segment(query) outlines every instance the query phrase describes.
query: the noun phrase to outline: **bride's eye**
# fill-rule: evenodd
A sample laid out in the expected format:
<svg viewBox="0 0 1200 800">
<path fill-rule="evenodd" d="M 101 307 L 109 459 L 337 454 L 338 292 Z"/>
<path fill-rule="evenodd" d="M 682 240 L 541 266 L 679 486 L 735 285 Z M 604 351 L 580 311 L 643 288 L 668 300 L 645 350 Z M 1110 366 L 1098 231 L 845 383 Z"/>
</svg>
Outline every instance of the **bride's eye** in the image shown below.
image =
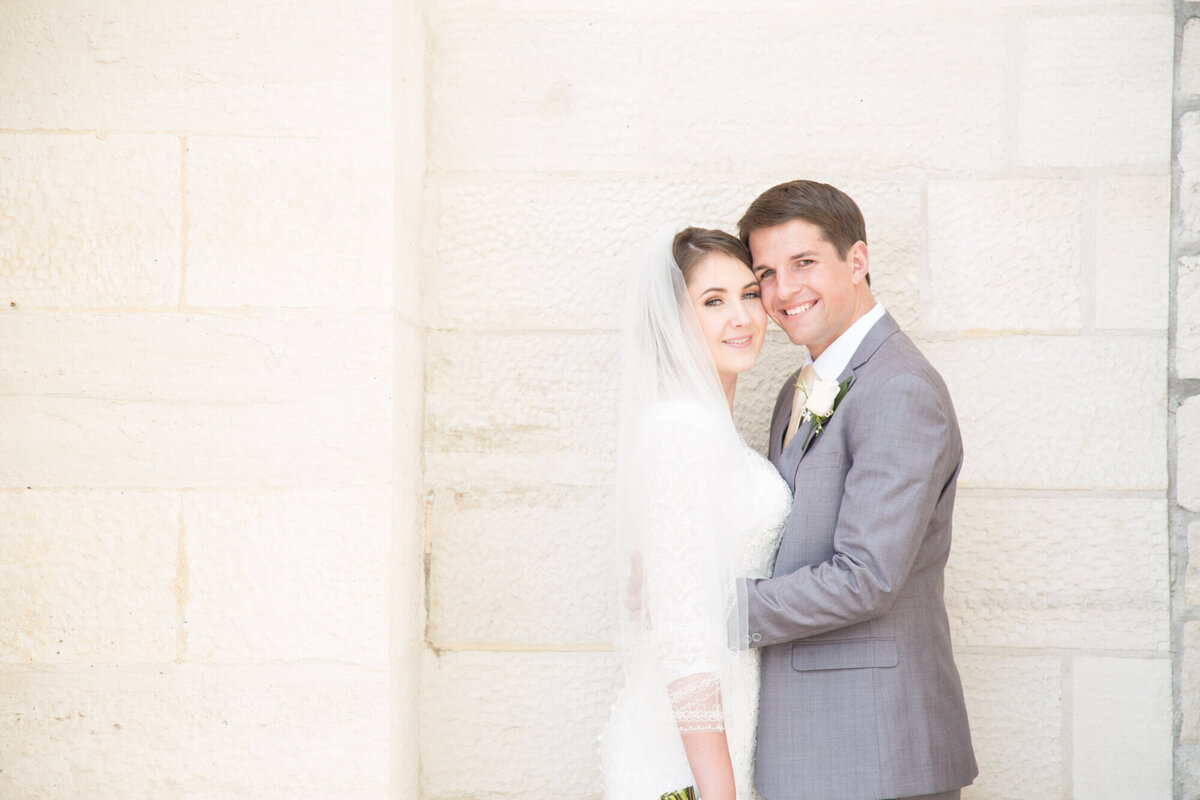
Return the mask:
<svg viewBox="0 0 1200 800">
<path fill-rule="evenodd" d="M 743 299 L 761 299 L 761 294 L 758 289 L 748 290 L 743 296 Z"/>
<path fill-rule="evenodd" d="M 724 301 L 717 297 L 713 297 L 704 302 L 704 306 L 714 307 L 721 304 Z"/>
</svg>

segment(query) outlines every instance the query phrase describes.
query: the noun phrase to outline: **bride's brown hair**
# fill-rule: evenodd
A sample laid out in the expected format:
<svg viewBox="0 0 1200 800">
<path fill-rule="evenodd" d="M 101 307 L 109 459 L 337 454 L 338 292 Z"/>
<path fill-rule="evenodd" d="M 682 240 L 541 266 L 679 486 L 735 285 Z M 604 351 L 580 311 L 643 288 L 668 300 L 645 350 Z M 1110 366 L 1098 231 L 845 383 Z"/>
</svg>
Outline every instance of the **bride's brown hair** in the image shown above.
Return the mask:
<svg viewBox="0 0 1200 800">
<path fill-rule="evenodd" d="M 706 256 L 713 253 L 721 253 L 732 257 L 742 262 L 752 271 L 752 260 L 749 250 L 740 240 L 724 231 L 692 227 L 688 227 L 678 232 L 674 238 L 672 255 L 678 268 L 687 282 L 692 269 Z"/>
</svg>

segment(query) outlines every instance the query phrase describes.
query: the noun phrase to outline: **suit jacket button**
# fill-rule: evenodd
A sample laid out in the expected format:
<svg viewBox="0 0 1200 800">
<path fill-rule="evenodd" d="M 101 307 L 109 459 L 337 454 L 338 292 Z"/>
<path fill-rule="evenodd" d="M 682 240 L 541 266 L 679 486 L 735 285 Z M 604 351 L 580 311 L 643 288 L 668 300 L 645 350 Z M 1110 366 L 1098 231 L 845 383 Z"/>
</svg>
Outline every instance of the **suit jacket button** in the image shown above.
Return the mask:
<svg viewBox="0 0 1200 800">
<path fill-rule="evenodd" d="M 761 641 L 762 637 L 760 633 L 753 633 L 750 638 L 753 642 L 757 642 Z"/>
</svg>

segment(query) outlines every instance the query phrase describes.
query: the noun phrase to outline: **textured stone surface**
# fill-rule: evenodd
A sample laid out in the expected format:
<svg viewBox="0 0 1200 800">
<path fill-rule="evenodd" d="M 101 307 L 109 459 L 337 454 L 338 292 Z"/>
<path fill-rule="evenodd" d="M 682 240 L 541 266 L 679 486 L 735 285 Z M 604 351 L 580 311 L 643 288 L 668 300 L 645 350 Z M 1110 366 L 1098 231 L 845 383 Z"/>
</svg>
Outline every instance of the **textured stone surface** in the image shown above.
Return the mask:
<svg viewBox="0 0 1200 800">
<path fill-rule="evenodd" d="M 801 15 L 789 6 L 761 5 L 754 13 L 670 14 L 609 15 L 589 22 L 573 17 L 489 17 L 481 14 L 449 13 L 433 14 L 432 123 L 433 162 L 437 167 L 523 169 L 633 168 L 650 162 L 655 169 L 768 170 L 785 177 L 827 169 L 906 168 L 916 166 L 955 168 L 1002 159 L 1006 135 L 1004 119 L 1005 44 L 1001 26 L 948 15 L 931 22 L 910 10 L 876 7 L 871 14 L 849 13 L 844 5 L 810 4 Z M 803 76 L 784 103 L 773 75 Z M 862 39 L 873 43 L 855 59 L 844 58 L 844 42 Z M 880 119 L 888 120 L 888 137 L 871 135 Z M 704 87 L 704 102 L 695 102 L 696 87 Z M 769 130 L 787 131 L 787 135 L 762 135 Z M 541 44 L 530 53 L 529 41 Z"/>
<path fill-rule="evenodd" d="M 959 487 L 1066 489 L 1163 490 L 1166 486 L 1166 351 L 1165 341 L 1157 337 L 1047 337 L 1027 336 L 918 343 L 948 383 L 962 431 L 965 453 Z M 1110 391 L 1115 370 L 1120 370 L 1124 385 L 1135 389 Z"/>
<path fill-rule="evenodd" d="M 1200 378 L 1200 255 L 1178 258 L 1177 284 L 1175 293 L 1176 307 L 1176 342 L 1175 363 L 1176 375 L 1181 378 Z"/>
<path fill-rule="evenodd" d="M 459 169 L 613 169 L 631 166 L 638 157 L 641 140 L 641 81 L 638 50 L 639 30 L 631 21 L 531 20 L 466 16 L 432 20 L 430 43 L 436 56 L 429 69 L 429 137 L 431 166 Z"/>
<path fill-rule="evenodd" d="M 1023 800 L 1063 796 L 1063 766 L 1067 744 L 1062 737 L 1063 692 L 1060 660 L 1054 657 L 988 654 L 960 655 L 955 658 L 964 687 L 972 738 L 980 773 L 973 785 L 962 792 L 964 800 Z"/>
<path fill-rule="evenodd" d="M 176 657 L 177 621 L 176 576 L 180 499 L 175 493 L 87 491 L 44 491 L 20 489 L 0 492 L 0 550 L 7 554 L 0 562 L 0 584 L 3 588 L 0 615 L 0 662 L 57 664 L 135 661 L 169 662 Z"/>
<path fill-rule="evenodd" d="M 393 184 L 387 140 L 330 139 L 253 139 L 197 138 L 188 141 L 188 265 L 184 299 L 189 305 L 344 306 L 391 307 L 393 258 L 391 250 Z"/>
<path fill-rule="evenodd" d="M 600 485 L 610 480 L 615 460 L 616 416 L 618 373 L 615 335 L 509 334 L 492 336 L 432 333 L 428 340 L 426 368 L 426 485 L 466 489 L 480 486 L 531 485 L 550 481 L 566 485 Z"/>
<path fill-rule="evenodd" d="M 1079 184 L 1063 181 L 1023 180 L 1003 181 L 935 182 L 929 188 L 929 259 L 932 301 L 930 310 L 934 328 L 945 330 L 1002 329 L 1049 330 L 1073 330 L 1080 325 L 1079 273 L 1084 198 Z"/>
<path fill-rule="evenodd" d="M 1185 576 L 1185 598 L 1188 606 L 1200 606 L 1200 520 L 1194 520 L 1187 526 L 1187 552 L 1188 558 Z"/>
<path fill-rule="evenodd" d="M 183 504 L 188 578 L 186 660 L 232 663 L 291 662 L 322 659 L 383 669 L 387 666 L 388 628 L 388 552 L 391 529 L 391 500 L 389 488 L 340 490 L 187 492 Z"/>
<path fill-rule="evenodd" d="M 932 24 L 919 13 L 881 5 L 855 10 L 845 5 L 813 4 L 799 14 L 794 7 L 778 3 L 753 14 L 735 13 L 722 25 L 688 25 L 669 17 L 643 31 L 644 48 L 648 54 L 650 135 L 648 144 L 654 163 L 677 169 L 762 170 L 787 178 L 835 171 L 861 173 L 879 169 L 959 169 L 1002 160 L 1008 134 L 1004 125 L 1004 41 L 1002 25 L 946 16 Z M 882 120 L 886 120 L 887 137 L 876 134 Z M 850 42 L 870 42 L 870 47 L 854 48 Z M 696 90 L 702 88 L 704 101 L 698 102 Z"/>
<path fill-rule="evenodd" d="M 1179 212 L 1176 220 L 1184 240 L 1194 243 L 1200 240 L 1200 111 L 1194 111 L 1181 115 L 1179 122 L 1179 130 L 1177 162 L 1180 185 L 1179 192 Z"/>
<path fill-rule="evenodd" d="M 1182 702 L 1179 711 L 1181 720 L 1180 741 L 1193 746 L 1200 745 L 1200 621 L 1192 620 L 1183 625 L 1181 666 L 1179 680 L 1180 697 Z M 1200 764 L 1200 759 L 1192 763 Z"/>
<path fill-rule="evenodd" d="M 1194 511 L 1200 511 L 1200 396 L 1193 396 L 1182 403 L 1176 411 L 1176 444 L 1177 448 L 1176 485 L 1177 499 L 1180 505 Z"/>
<path fill-rule="evenodd" d="M 520 173 L 516 175 L 442 175 L 433 180 L 429 215 L 439 220 L 437 262 L 424 271 L 431 323 L 438 327 L 612 329 L 619 327 L 627 273 L 657 226 L 674 222 L 736 231 L 736 223 L 754 197 L 771 185 L 771 180 L 734 179 L 720 175 L 702 179 L 603 178 Z M 882 300 L 904 326 L 917 323 L 921 205 L 920 187 L 906 183 L 842 182 L 840 186 L 858 201 L 867 220 L 874 283 Z M 572 211 L 583 204 L 586 220 Z"/>
<path fill-rule="evenodd" d="M 94 307 L 174 305 L 178 301 L 180 252 L 180 143 L 173 137 L 157 135 L 131 136 L 31 135 L 0 134 L 0 307 Z"/>
<path fill-rule="evenodd" d="M 618 689 L 618 658 L 612 653 L 533 653 L 443 652 L 439 655 L 428 653 L 423 663 L 421 760 L 423 799 L 430 800 L 471 797 L 499 799 L 544 800 L 565 797 L 596 797 L 600 789 L 599 739 Z"/>
<path fill-rule="evenodd" d="M 251 317 L 167 314 L 110 314 L 72 315 L 47 313 L 0 315 L 0 450 L 6 454 L 0 467 L 0 486 L 99 486 L 364 485 L 374 483 L 389 472 L 391 445 L 392 328 L 389 315 L 312 314 Z"/>
<path fill-rule="evenodd" d="M 613 519 L 608 491 L 550 485 L 522 490 L 439 491 L 434 494 L 432 505 L 431 607 L 429 613 L 429 636 L 436 646 L 466 642 L 608 642 L 617 588 Z"/>
<path fill-rule="evenodd" d="M 969 646 L 1028 647 L 1168 651 L 1169 588 L 1166 502 L 1162 499 L 1024 495 L 1009 497 L 977 492 L 963 492 L 956 503 L 954 539 L 946 576 L 946 600 L 957 644 Z"/>
<path fill-rule="evenodd" d="M 1159 13 L 1040 17 L 1023 21 L 1021 31 L 1019 155 L 1023 166 L 1076 167 L 1131 166 L 1159 171 L 1165 169 L 1171 153 L 1171 91 L 1173 80 L 1173 18 L 1166 7 Z"/>
<path fill-rule="evenodd" d="M 1169 800 L 1172 796 L 1171 664 L 1168 659 L 1080 658 L 1073 660 L 1072 733 L 1074 797 L 1082 799 L 1121 800 L 1136 797 L 1148 800 Z"/>
<path fill-rule="evenodd" d="M 1167 327 L 1168 291 L 1170 272 L 1169 247 L 1170 178 L 1165 176 L 1125 176 L 1108 178 L 1099 182 L 1097 193 L 1095 325 L 1102 328 L 1135 328 L 1163 330 Z"/>
<path fill-rule="evenodd" d="M 226 797 L 266 800 L 270 798 L 387 798 L 388 714 L 386 674 L 337 666 L 292 664 L 258 668 L 97 668 L 56 672 L 0 671 L 0 795 L 15 800 L 55 800 L 82 797 L 167 797 L 187 800 Z"/>
<path fill-rule="evenodd" d="M 70 0 L 50 6 L 31 0 L 5 4 L 5 46 L 0 69 L 7 78 L 0 87 L 0 128 L 241 131 L 336 131 L 386 128 L 390 122 L 391 4 L 382 0 L 357 3 L 353 14 L 341 13 L 342 5 L 334 0 L 304 0 L 284 6 L 260 0 L 240 4 L 235 15 L 223 6 L 179 0 L 135 0 L 98 6 L 85 0 Z"/>
<path fill-rule="evenodd" d="M 871 174 L 874 170 L 961 169 L 1003 161 L 1008 137 L 1005 106 L 1006 45 L 1003 25 L 983 12 L 980 17 L 945 15 L 931 19 L 921 12 L 882 4 L 854 8 L 843 4 L 806 4 L 801 13 L 790 3 L 763 5 L 750 15 L 739 8 L 723 17 L 683 13 L 665 15 L 642 30 L 646 128 L 645 146 L 654 169 L 768 172 L 784 178 L 827 175 L 830 171 Z"/>
<path fill-rule="evenodd" d="M 1184 25 L 1182 43 L 1180 50 L 1179 77 L 1179 91 L 1185 95 L 1193 95 L 1200 94 L 1200 18 L 1191 18 Z"/>
</svg>

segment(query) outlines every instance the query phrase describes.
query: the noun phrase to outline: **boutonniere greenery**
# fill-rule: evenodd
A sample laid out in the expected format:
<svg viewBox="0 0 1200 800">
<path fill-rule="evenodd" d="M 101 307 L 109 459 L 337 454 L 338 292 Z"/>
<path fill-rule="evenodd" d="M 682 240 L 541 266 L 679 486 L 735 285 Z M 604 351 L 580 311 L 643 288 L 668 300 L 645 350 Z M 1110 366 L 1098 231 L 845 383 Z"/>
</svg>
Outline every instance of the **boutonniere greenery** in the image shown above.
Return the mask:
<svg viewBox="0 0 1200 800">
<path fill-rule="evenodd" d="M 802 452 L 806 450 L 814 439 L 821 433 L 824 427 L 848 391 L 854 379 L 853 374 L 840 383 L 832 380 L 818 379 L 809 388 L 798 378 L 796 382 L 796 390 L 802 393 L 804 397 L 803 409 L 806 418 L 811 416 L 812 424 L 801 447 Z"/>
</svg>

